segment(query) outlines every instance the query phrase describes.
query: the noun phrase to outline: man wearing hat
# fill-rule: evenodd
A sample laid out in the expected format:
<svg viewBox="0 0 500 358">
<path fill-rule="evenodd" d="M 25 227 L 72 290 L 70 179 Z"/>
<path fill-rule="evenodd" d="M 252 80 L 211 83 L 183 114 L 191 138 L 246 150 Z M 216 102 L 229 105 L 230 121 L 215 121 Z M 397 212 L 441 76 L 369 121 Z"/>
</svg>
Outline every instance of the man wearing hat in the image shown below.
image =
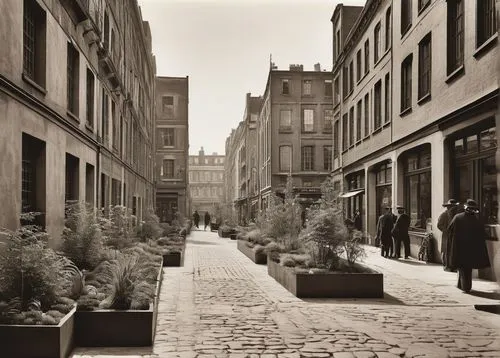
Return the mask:
<svg viewBox="0 0 500 358">
<path fill-rule="evenodd" d="M 441 248 L 441 252 L 443 267 L 445 271 L 452 271 L 446 264 L 446 254 L 448 246 L 449 240 L 448 227 L 451 222 L 453 218 L 457 213 L 458 209 L 458 201 L 454 199 L 450 199 L 442 205 L 447 209 L 439 215 L 437 226 L 442 233 Z"/>
<path fill-rule="evenodd" d="M 472 270 L 485 268 L 490 266 L 489 258 L 485 241 L 486 237 L 486 233 L 477 215 L 479 211 L 478 204 L 473 199 L 468 199 L 464 206 L 465 211 L 455 215 L 448 228 L 449 244 L 446 257 L 448 267 L 457 268 L 459 277 L 457 287 L 466 293 L 470 292 L 472 284 Z"/>
<path fill-rule="evenodd" d="M 377 241 L 380 241 L 381 247 L 381 255 L 387 258 L 392 257 L 393 253 L 393 243 L 391 233 L 394 223 L 393 215 L 390 207 L 386 207 L 385 212 L 379 219 L 377 225 Z"/>
<path fill-rule="evenodd" d="M 405 259 L 408 259 L 410 255 L 410 241 L 408 231 L 410 223 L 410 219 L 409 215 L 405 213 L 404 207 L 400 205 L 397 206 L 398 216 L 396 222 L 392 231 L 392 235 L 395 241 L 395 258 L 400 258 L 401 246 L 402 241 L 404 245 Z"/>
</svg>

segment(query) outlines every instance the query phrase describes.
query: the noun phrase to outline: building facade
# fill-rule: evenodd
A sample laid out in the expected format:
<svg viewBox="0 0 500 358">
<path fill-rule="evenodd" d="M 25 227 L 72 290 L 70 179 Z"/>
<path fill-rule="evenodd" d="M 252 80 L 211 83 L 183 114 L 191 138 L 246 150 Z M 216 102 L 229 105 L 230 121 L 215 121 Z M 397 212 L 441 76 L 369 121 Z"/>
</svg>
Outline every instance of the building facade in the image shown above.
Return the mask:
<svg viewBox="0 0 500 358">
<path fill-rule="evenodd" d="M 315 71 L 304 71 L 302 65 L 290 65 L 289 70 L 279 70 L 271 64 L 264 95 L 260 97 L 253 97 L 247 93 L 245 118 L 226 141 L 227 173 L 226 187 L 228 191 L 228 198 L 235 206 L 240 222 L 244 222 L 255 219 L 259 211 L 268 208 L 271 193 L 283 196 L 288 176 L 292 177 L 294 191 L 305 208 L 320 197 L 320 186 L 332 169 L 332 135 L 333 121 L 331 72 L 321 71 L 319 64 L 315 65 Z"/>
<path fill-rule="evenodd" d="M 202 147 L 197 156 L 189 155 L 189 179 L 191 206 L 193 213 L 196 209 L 201 217 L 207 212 L 212 213 L 215 205 L 223 202 L 224 194 L 224 173 L 225 157 L 216 153 L 210 155 L 206 155 Z"/>
<path fill-rule="evenodd" d="M 161 222 L 171 223 L 177 213 L 189 217 L 189 194 L 188 190 L 189 180 L 188 174 L 189 140 L 188 110 L 189 102 L 189 77 L 156 77 L 156 152 L 155 159 L 156 165 L 155 178 L 155 190 L 156 212 Z"/>
<path fill-rule="evenodd" d="M 339 97 L 338 110 L 339 132 L 333 139 L 339 154 L 333 174 L 342 184 L 348 216 L 354 207 L 360 207 L 363 214 L 364 229 L 369 236 L 375 236 L 377 218 L 383 206 L 403 205 L 411 219 L 410 235 L 412 256 L 416 256 L 423 236 L 430 231 L 434 236 L 435 261 L 440 261 L 441 233 L 437 228 L 437 218 L 443 210 L 442 204 L 452 197 L 463 203 L 470 197 L 480 204 L 480 214 L 489 238 L 487 243 L 491 261 L 499 247 L 497 235 L 498 228 L 497 167 L 495 157 L 498 151 L 496 128 L 498 124 L 499 56 L 497 24 L 498 4 L 494 1 L 429 0 L 408 2 L 368 1 L 343 42 L 339 45 L 340 51 L 334 57 L 333 76 L 344 86 L 334 86 L 334 97 Z M 342 6 L 338 5 L 332 18 L 334 33 L 342 24 Z M 359 81 L 357 70 L 367 62 L 371 63 L 369 73 Z M 362 128 L 369 128 L 369 135 L 362 133 L 362 141 L 358 145 L 357 128 L 360 116 Z M 366 102 L 361 100 L 365 92 L 369 95 L 369 113 L 365 113 Z M 492 278 L 493 274 L 490 270 L 480 270 L 480 276 Z M 354 147 L 351 141 L 354 129 Z"/>
<path fill-rule="evenodd" d="M 45 227 L 53 239 L 50 243 L 56 247 L 64 224 L 65 200 L 85 201 L 99 208 L 106 208 L 110 205 L 125 205 L 141 220 L 144 211 L 153 205 L 153 117 L 155 62 L 151 47 L 151 35 L 148 23 L 144 21 L 136 1 L 128 0 L 119 2 L 103 0 L 71 1 L 6 0 L 0 3 L 0 32 L 4 41 L 0 63 L 0 110 L 4 130 L 0 134 L 0 149 L 4 174 L 0 179 L 1 195 L 6 208 L 0 212 L 0 226 L 13 229 L 19 226 L 20 212 L 37 211 L 43 214 L 36 220 Z"/>
</svg>

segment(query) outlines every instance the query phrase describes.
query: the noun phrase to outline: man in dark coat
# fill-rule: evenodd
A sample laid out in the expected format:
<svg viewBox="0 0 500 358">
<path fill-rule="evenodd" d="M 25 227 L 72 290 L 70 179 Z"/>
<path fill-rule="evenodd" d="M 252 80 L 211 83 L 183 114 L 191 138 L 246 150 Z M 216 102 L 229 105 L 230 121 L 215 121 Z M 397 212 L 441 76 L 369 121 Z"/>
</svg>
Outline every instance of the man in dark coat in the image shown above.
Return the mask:
<svg viewBox="0 0 500 358">
<path fill-rule="evenodd" d="M 397 210 L 399 215 L 394 226 L 392 230 L 392 235 L 395 241 L 395 258 L 400 258 L 401 248 L 401 243 L 405 244 L 404 245 L 405 259 L 408 259 L 410 255 L 410 243 L 408 231 L 410 223 L 410 219 L 409 215 L 405 213 L 405 210 L 403 206 L 398 205 Z"/>
<path fill-rule="evenodd" d="M 206 211 L 204 218 L 204 231 L 206 230 L 207 226 L 211 225 L 210 224 L 211 218 L 209 213 L 207 212 Z"/>
<path fill-rule="evenodd" d="M 355 230 L 362 231 L 362 221 L 359 209 L 356 209 L 355 214 L 353 220 Z"/>
<path fill-rule="evenodd" d="M 386 211 L 384 215 L 380 216 L 377 225 L 377 238 L 381 244 L 381 255 L 387 258 L 393 256 L 393 244 L 391 234 L 392 229 L 394 224 L 393 215 L 390 207 L 386 207 Z"/>
<path fill-rule="evenodd" d="M 464 206 L 465 211 L 455 215 L 448 228 L 449 240 L 449 244 L 447 253 L 447 266 L 458 269 L 458 280 L 457 287 L 466 293 L 470 292 L 472 284 L 472 269 L 478 269 L 490 267 L 490 264 L 485 240 L 486 236 L 486 232 L 477 215 L 479 211 L 477 203 L 469 198 Z"/>
<path fill-rule="evenodd" d="M 453 199 L 449 199 L 447 203 L 442 205 L 447 209 L 438 217 L 437 227 L 442 233 L 441 248 L 441 252 L 443 267 L 445 271 L 452 271 L 447 265 L 446 252 L 447 250 L 449 237 L 448 232 L 448 227 L 458 210 L 458 204 L 457 200 Z"/>
<path fill-rule="evenodd" d="M 199 223 L 200 217 L 197 211 L 196 209 L 193 215 L 193 220 L 194 224 L 198 229 L 199 227 Z"/>
</svg>

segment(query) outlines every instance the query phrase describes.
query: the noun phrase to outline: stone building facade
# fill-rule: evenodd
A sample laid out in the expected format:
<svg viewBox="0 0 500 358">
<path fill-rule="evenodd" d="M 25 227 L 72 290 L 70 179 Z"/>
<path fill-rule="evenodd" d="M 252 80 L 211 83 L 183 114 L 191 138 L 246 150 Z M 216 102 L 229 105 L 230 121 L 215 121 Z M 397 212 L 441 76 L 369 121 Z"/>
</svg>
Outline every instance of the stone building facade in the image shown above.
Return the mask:
<svg viewBox="0 0 500 358">
<path fill-rule="evenodd" d="M 489 237 L 488 246 L 491 261 L 499 248 L 497 235 L 498 227 L 497 167 L 495 157 L 499 151 L 496 130 L 498 125 L 499 55 L 497 24 L 498 4 L 494 0 L 476 1 L 445 0 L 409 2 L 369 0 L 354 22 L 343 17 L 344 6 L 338 4 L 332 18 L 335 50 L 333 71 L 336 127 L 340 130 L 333 135 L 336 152 L 333 174 L 342 188 L 348 217 L 355 208 L 360 208 L 363 216 L 363 228 L 369 237 L 374 237 L 377 219 L 383 206 L 403 205 L 411 218 L 411 254 L 416 257 L 423 236 L 430 231 L 434 236 L 435 261 L 440 261 L 441 233 L 437 228 L 437 218 L 443 210 L 442 204 L 452 197 L 463 203 L 468 198 L 474 198 L 480 204 L 481 218 Z M 335 41 L 338 28 L 344 28 L 339 45 Z M 493 274 L 488 270 L 480 271 L 480 276 L 491 278 Z"/>
<path fill-rule="evenodd" d="M 189 139 L 188 111 L 189 101 L 189 77 L 156 77 L 156 151 L 155 160 L 156 164 L 155 181 L 155 189 L 156 211 L 161 222 L 171 223 L 177 213 L 189 217 L 189 195 L 188 191 L 189 179 L 188 175 Z"/>
<path fill-rule="evenodd" d="M 57 246 L 64 223 L 65 200 L 85 201 L 99 208 L 120 204 L 127 206 L 141 219 L 144 211 L 153 205 L 153 117 L 155 62 L 151 47 L 151 33 L 148 23 L 143 20 L 136 0 L 113 1 L 101 0 L 71 1 L 5 0 L 0 3 L 0 31 L 3 41 L 0 63 L 0 112 L 3 128 L 0 134 L 0 151 L 2 155 L 2 174 L 0 179 L 1 197 L 4 207 L 0 212 L 0 226 L 15 229 L 19 224 L 20 213 L 24 211 L 38 211 L 43 213 L 38 219 L 52 237 L 51 245 Z"/>
<path fill-rule="evenodd" d="M 214 153 L 211 155 L 206 155 L 202 147 L 197 156 L 189 155 L 189 179 L 191 208 L 193 212 L 197 210 L 201 218 L 207 212 L 212 213 L 215 205 L 223 202 L 224 194 L 224 174 L 225 156 Z"/>
<path fill-rule="evenodd" d="M 332 126 L 333 122 L 331 73 L 321 70 L 319 64 L 315 65 L 315 71 L 304 71 L 302 65 L 290 65 L 289 70 L 279 70 L 271 64 L 264 95 L 260 97 L 247 96 L 247 101 L 244 120 L 226 141 L 226 154 L 230 171 L 226 187 L 231 189 L 228 199 L 235 205 L 240 221 L 255 219 L 259 211 L 268 208 L 270 193 L 283 195 L 288 176 L 292 177 L 294 191 L 305 208 L 320 197 L 320 186 L 332 169 Z"/>
</svg>

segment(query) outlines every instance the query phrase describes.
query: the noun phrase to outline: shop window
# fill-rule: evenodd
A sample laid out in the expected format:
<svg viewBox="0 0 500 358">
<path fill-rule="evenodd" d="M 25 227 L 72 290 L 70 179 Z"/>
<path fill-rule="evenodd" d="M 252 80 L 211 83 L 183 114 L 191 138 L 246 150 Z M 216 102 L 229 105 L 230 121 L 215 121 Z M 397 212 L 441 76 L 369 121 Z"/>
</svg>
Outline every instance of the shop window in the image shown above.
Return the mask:
<svg viewBox="0 0 500 358">
<path fill-rule="evenodd" d="M 347 204 L 346 202 L 347 208 L 346 217 L 353 218 L 356 210 L 359 210 L 362 215 L 364 214 L 364 208 L 363 204 L 364 198 L 364 194 L 365 193 L 361 192 L 357 195 L 346 198 Z M 365 178 L 364 171 L 362 171 L 346 176 L 346 179 L 348 191 L 362 190 L 365 186 Z"/>
<path fill-rule="evenodd" d="M 488 124 L 491 124 L 491 128 L 470 130 L 459 135 L 451 140 L 451 150 L 454 157 L 452 164 L 452 171 L 454 175 L 454 196 L 459 202 L 463 203 L 470 198 L 476 200 L 480 207 L 480 217 L 484 224 L 498 224 L 497 213 L 498 209 L 497 186 L 496 180 L 497 174 L 495 159 L 496 147 L 496 129 L 494 126 L 494 119 L 490 119 Z"/>
<path fill-rule="evenodd" d="M 377 204 L 376 211 L 376 217 L 379 218 L 385 211 L 386 206 L 392 207 L 392 163 L 384 163 L 377 168 L 376 173 L 376 200 Z"/>
<path fill-rule="evenodd" d="M 410 227 L 420 229 L 425 229 L 427 224 L 431 217 L 431 204 L 432 200 L 431 193 L 431 146 L 427 144 L 407 154 L 404 158 L 405 163 L 404 167 L 405 173 L 405 196 L 406 200 L 405 205 L 408 214 L 411 220 Z"/>
</svg>

